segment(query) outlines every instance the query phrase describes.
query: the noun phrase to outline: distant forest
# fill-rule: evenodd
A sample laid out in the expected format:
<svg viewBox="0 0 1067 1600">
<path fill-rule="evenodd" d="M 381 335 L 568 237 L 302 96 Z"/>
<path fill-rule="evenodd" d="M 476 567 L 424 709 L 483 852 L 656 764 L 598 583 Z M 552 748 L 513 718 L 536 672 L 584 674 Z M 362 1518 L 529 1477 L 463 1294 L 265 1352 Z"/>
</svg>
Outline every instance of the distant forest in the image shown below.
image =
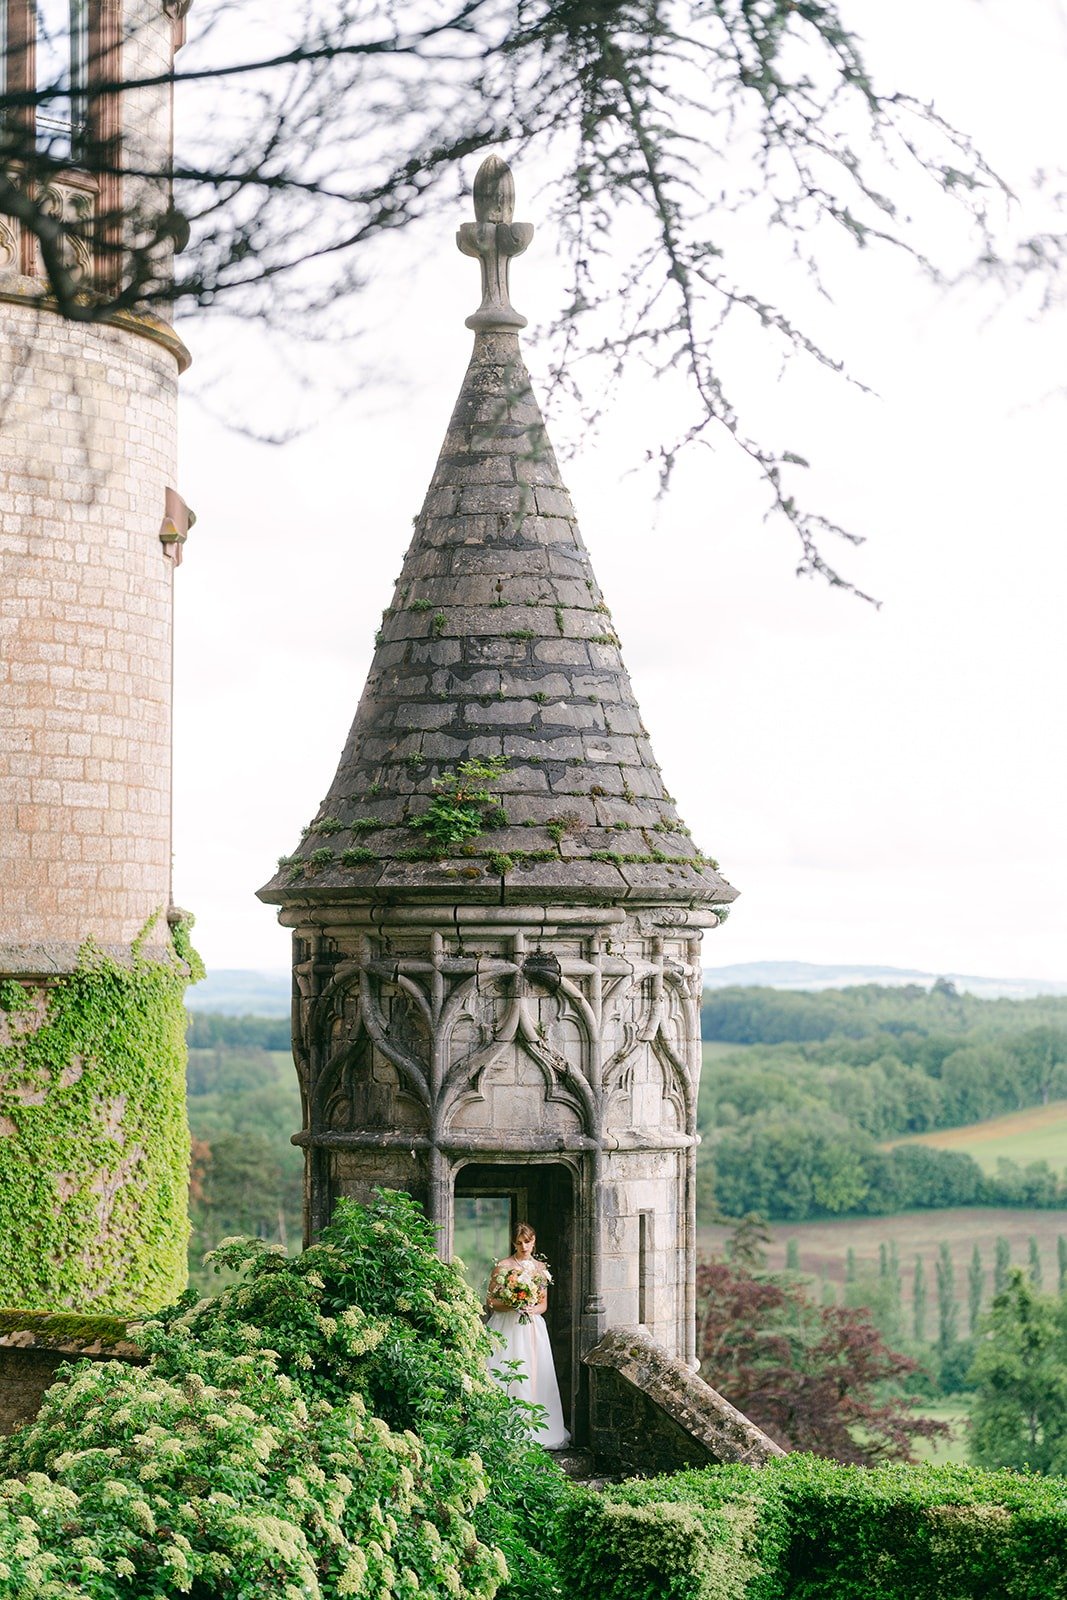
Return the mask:
<svg viewBox="0 0 1067 1600">
<path fill-rule="evenodd" d="M 701 1211 L 736 1217 L 753 1211 L 775 1220 L 798 1221 L 833 1215 L 888 1214 L 912 1208 L 988 1204 L 1048 1207 L 1067 1204 L 1067 1179 L 1044 1162 L 1001 1162 L 995 1175 L 987 1176 L 969 1154 L 910 1145 L 888 1150 L 878 1146 L 895 1138 L 978 1121 L 1067 1097 L 1067 997 L 1045 997 L 1022 1001 L 977 999 L 940 980 L 933 988 L 868 986 L 813 993 L 741 987 L 706 993 L 702 1010 L 702 1037 L 720 1047 L 704 1065 L 697 1114 L 704 1140 L 699 1159 Z"/>
</svg>

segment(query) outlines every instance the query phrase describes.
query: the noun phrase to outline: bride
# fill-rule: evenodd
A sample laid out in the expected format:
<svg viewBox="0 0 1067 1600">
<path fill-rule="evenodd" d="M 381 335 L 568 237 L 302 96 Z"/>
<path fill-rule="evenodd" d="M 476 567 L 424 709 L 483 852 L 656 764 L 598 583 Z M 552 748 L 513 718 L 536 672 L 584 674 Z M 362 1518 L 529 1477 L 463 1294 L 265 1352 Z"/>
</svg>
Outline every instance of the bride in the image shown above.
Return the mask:
<svg viewBox="0 0 1067 1600">
<path fill-rule="evenodd" d="M 565 1428 L 559 1390 L 548 1333 L 543 1319 L 547 1306 L 547 1287 L 552 1277 L 545 1266 L 533 1258 L 536 1236 L 529 1224 L 521 1223 L 516 1230 L 512 1256 L 497 1262 L 490 1276 L 486 1301 L 491 1312 L 487 1327 L 503 1337 L 505 1347 L 491 1357 L 490 1373 L 510 1395 L 544 1408 L 546 1415 L 531 1435 L 547 1449 L 561 1449 L 570 1443 L 570 1434 Z M 516 1374 L 501 1369 L 509 1362 L 518 1362 L 522 1370 Z"/>
</svg>

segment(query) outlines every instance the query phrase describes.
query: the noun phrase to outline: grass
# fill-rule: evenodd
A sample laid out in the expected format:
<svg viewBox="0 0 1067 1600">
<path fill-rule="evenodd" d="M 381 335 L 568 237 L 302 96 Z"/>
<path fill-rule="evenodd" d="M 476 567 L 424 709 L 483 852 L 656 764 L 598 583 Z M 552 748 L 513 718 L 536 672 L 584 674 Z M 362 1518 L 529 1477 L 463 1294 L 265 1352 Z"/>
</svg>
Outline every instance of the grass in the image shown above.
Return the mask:
<svg viewBox="0 0 1067 1600">
<path fill-rule="evenodd" d="M 1008 1159 L 1022 1165 L 1043 1160 L 1058 1171 L 1067 1167 L 1067 1100 L 1060 1100 L 967 1125 L 924 1134 L 892 1142 L 893 1144 L 916 1143 L 939 1149 L 962 1151 L 970 1155 L 987 1172 L 995 1174 L 998 1160 Z"/>
<path fill-rule="evenodd" d="M 734 1055 L 747 1049 L 747 1045 L 724 1041 L 702 1041 L 702 1059 L 705 1066 L 711 1061 L 723 1056 Z"/>
<path fill-rule="evenodd" d="M 937 1465 L 948 1463 L 967 1463 L 969 1459 L 966 1429 L 970 1414 L 969 1395 L 961 1394 L 939 1401 L 923 1400 L 919 1408 L 923 1416 L 946 1422 L 952 1429 L 951 1437 L 946 1440 L 915 1440 L 914 1451 L 920 1461 Z"/>
</svg>

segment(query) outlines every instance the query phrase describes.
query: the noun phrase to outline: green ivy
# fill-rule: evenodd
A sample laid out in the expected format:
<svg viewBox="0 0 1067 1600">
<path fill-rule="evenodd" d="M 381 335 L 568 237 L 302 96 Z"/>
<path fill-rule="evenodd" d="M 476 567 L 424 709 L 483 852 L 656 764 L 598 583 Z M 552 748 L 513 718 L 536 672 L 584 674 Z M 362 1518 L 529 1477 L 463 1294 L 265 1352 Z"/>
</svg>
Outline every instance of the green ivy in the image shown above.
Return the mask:
<svg viewBox="0 0 1067 1600">
<path fill-rule="evenodd" d="M 24 985 L 13 979 L 0 980 L 0 1011 L 10 1014 L 35 1009 L 35 1001 Z"/>
<path fill-rule="evenodd" d="M 166 1303 L 185 1285 L 189 1140 L 185 1111 L 185 988 L 204 974 L 184 923 L 172 929 L 172 952 L 160 960 L 143 953 L 154 917 L 134 942 L 128 963 L 104 954 L 90 941 L 81 948 L 77 968 L 50 984 L 42 1019 L 8 1010 L 0 1053 L 0 1280 L 0 1303 L 34 1309 L 140 1313 Z"/>
</svg>

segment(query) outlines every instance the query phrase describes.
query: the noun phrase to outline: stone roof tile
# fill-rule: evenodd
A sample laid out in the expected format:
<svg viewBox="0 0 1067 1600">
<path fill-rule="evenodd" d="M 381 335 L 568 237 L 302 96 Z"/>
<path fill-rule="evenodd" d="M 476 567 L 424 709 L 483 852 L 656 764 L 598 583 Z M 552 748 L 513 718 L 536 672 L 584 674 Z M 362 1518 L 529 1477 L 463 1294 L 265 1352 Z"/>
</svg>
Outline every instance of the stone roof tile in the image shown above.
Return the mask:
<svg viewBox="0 0 1067 1600">
<path fill-rule="evenodd" d="M 475 328 L 474 350 L 394 594 L 383 617 L 371 670 L 332 785 L 304 837 L 259 896 L 270 903 L 424 899 L 512 902 L 552 900 L 727 904 L 736 893 L 693 845 L 663 784 L 620 653 L 618 639 L 590 563 L 520 351 L 517 330 L 524 323 L 506 298 L 497 281 L 483 272 L 484 304 L 467 323 Z M 440 801 L 461 762 L 503 757 L 475 810 L 477 831 L 442 850 L 417 822 Z M 505 217 L 506 243 L 530 234 Z"/>
</svg>

